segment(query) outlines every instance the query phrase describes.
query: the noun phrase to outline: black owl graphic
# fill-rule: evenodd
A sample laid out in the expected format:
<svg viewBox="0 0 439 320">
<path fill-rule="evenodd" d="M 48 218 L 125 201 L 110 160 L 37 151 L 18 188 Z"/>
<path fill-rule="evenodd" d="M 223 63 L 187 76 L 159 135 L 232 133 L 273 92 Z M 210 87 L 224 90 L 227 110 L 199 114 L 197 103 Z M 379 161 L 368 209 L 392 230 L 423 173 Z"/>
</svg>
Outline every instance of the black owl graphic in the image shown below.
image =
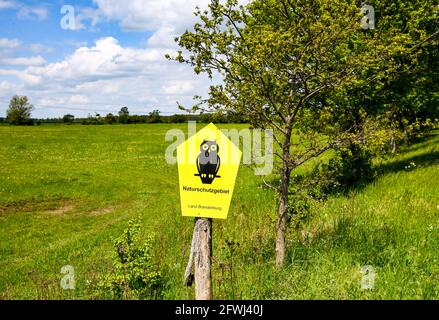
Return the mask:
<svg viewBox="0 0 439 320">
<path fill-rule="evenodd" d="M 204 141 L 200 146 L 200 153 L 196 161 L 198 172 L 195 176 L 199 176 L 203 184 L 211 184 L 217 178 L 221 178 L 217 174 L 219 170 L 220 166 L 220 157 L 218 156 L 219 148 L 218 144 L 214 141 Z"/>
</svg>

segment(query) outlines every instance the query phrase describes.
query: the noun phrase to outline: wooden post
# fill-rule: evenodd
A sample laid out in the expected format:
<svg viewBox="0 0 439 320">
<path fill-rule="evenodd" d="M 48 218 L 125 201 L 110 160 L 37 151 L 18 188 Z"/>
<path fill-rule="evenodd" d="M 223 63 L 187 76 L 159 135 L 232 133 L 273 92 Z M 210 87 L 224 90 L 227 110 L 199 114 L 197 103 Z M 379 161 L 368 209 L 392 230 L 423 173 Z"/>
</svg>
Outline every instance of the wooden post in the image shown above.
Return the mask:
<svg viewBox="0 0 439 320">
<path fill-rule="evenodd" d="M 187 286 L 191 286 L 194 278 L 195 278 L 195 292 L 196 300 L 212 300 L 211 269 L 212 245 L 212 219 L 204 219 L 200 218 L 196 220 L 193 236 L 189 261 L 185 272 L 184 283 Z"/>
<path fill-rule="evenodd" d="M 198 252 L 195 256 L 195 288 L 196 300 L 212 300 L 211 273 L 211 268 L 212 246 L 212 219 L 197 219 L 198 230 L 199 248 Z"/>
</svg>

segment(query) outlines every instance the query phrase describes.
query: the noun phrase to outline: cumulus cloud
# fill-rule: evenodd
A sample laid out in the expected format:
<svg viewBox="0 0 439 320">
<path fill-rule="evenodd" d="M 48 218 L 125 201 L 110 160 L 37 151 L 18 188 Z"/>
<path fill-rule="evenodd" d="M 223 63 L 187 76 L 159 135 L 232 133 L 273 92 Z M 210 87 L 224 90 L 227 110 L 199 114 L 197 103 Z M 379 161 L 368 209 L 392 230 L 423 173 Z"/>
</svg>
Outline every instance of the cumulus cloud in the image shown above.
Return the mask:
<svg viewBox="0 0 439 320">
<path fill-rule="evenodd" d="M 85 105 L 89 102 L 89 98 L 83 95 L 74 95 L 70 97 L 68 102 L 72 104 Z"/>
<path fill-rule="evenodd" d="M 8 58 L 0 59 L 0 63 L 4 65 L 15 65 L 34 66 L 38 66 L 42 65 L 46 63 L 46 61 L 43 57 L 39 56 L 35 56 L 31 57 L 20 57 Z"/>
<path fill-rule="evenodd" d="M 155 0 L 131 0 L 129 6 L 122 1 L 116 0 L 93 0 L 97 7 L 102 17 L 99 21 L 114 21 L 118 23 L 123 30 L 130 31 L 152 31 L 153 33 L 149 39 L 147 44 L 151 47 L 170 48 L 176 48 L 174 38 L 182 34 L 186 29 L 190 29 L 196 21 L 194 14 L 195 7 L 206 8 L 211 0 L 163 0 L 159 1 Z"/>
<path fill-rule="evenodd" d="M 75 23 L 72 29 L 77 31 L 79 30 L 83 30 L 87 28 L 85 22 L 85 21 L 89 21 L 88 22 L 91 27 L 91 29 L 94 29 L 98 24 L 104 20 L 104 17 L 102 13 L 99 9 L 96 9 L 88 7 L 79 7 L 75 9 L 77 13 L 75 16 Z"/>
<path fill-rule="evenodd" d="M 119 22 L 122 27 L 127 30 L 142 31 L 154 31 L 166 27 L 171 27 L 176 30 L 180 30 L 190 25 L 193 20 L 193 12 L 196 6 L 205 7 L 211 1 L 207 0 L 190 1 L 184 0 L 163 0 L 159 1 L 153 0 L 132 0 L 128 6 L 124 1 L 114 0 L 94 0 L 95 3 L 106 18 Z"/>
<path fill-rule="evenodd" d="M 163 88 L 163 92 L 170 95 L 183 94 L 189 93 L 194 90 L 194 86 L 193 82 L 183 81 L 175 80 L 177 81 L 171 81 L 166 84 L 161 88 Z"/>
<path fill-rule="evenodd" d="M 17 89 L 17 86 L 7 81 L 1 81 L 0 84 L 0 98 L 3 95 L 8 93 L 12 91 Z"/>
<path fill-rule="evenodd" d="M 29 19 L 41 21 L 47 19 L 49 12 L 47 8 L 43 6 L 30 6 L 17 1 L 11 0 L 0 0 L 0 10 L 4 10 L 11 9 L 17 10 L 17 17 L 21 19 Z"/>
<path fill-rule="evenodd" d="M 47 8 L 41 7 L 37 7 L 21 6 L 17 14 L 18 18 L 23 19 L 34 19 L 40 21 L 45 20 L 48 16 L 48 12 Z"/>
<path fill-rule="evenodd" d="M 0 38 L 0 49 L 15 49 L 21 46 L 22 42 L 20 40 L 16 39 Z"/>
<path fill-rule="evenodd" d="M 89 98 L 83 95 L 74 95 L 70 97 L 49 98 L 45 97 L 44 97 L 38 100 L 37 104 L 42 107 L 56 107 L 70 105 L 78 106 L 82 106 L 86 105 L 89 101 Z"/>
<path fill-rule="evenodd" d="M 15 8 L 17 7 L 17 3 L 15 1 L 7 0 L 0 0 L 0 9 L 8 9 Z"/>
<path fill-rule="evenodd" d="M 34 53 L 52 53 L 53 51 L 53 49 L 44 45 L 36 43 L 29 45 L 29 50 Z"/>
<path fill-rule="evenodd" d="M 64 81 L 76 83 L 88 82 L 105 78 L 114 78 L 134 75 L 148 75 L 157 72 L 157 64 L 164 60 L 165 50 L 159 49 L 145 49 L 125 48 L 121 47 L 116 39 L 111 37 L 107 37 L 97 41 L 94 47 L 80 47 L 71 55 L 62 61 L 45 65 L 41 67 L 31 67 L 25 70 L 23 75 L 33 76 L 39 79 L 39 82 L 44 81 Z"/>
</svg>

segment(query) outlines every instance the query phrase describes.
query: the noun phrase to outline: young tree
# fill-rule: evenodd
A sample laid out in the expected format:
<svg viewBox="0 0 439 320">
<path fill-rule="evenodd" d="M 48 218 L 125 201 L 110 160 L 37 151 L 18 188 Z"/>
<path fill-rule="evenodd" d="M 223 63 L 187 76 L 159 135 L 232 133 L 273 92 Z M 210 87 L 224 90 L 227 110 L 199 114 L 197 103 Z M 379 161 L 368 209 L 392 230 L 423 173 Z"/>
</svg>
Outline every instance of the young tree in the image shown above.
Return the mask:
<svg viewBox="0 0 439 320">
<path fill-rule="evenodd" d="M 29 102 L 27 96 L 20 96 L 16 95 L 12 97 L 10 102 L 9 107 L 7 111 L 7 119 L 10 124 L 17 125 L 27 125 L 32 124 L 31 113 L 34 108 Z"/>
<path fill-rule="evenodd" d="M 279 194 L 278 222 L 276 228 L 276 264 L 281 267 L 285 261 L 290 176 L 293 170 L 330 149 L 354 142 L 359 143 L 365 139 L 365 132 L 374 132 L 360 128 L 345 128 L 333 118 L 334 111 L 321 97 L 329 92 L 357 85 L 360 78 L 385 78 L 391 71 L 398 68 L 399 62 L 393 57 L 410 49 L 411 41 L 398 31 L 381 33 L 379 27 L 374 30 L 362 30 L 361 25 L 362 16 L 359 1 L 347 0 L 254 0 L 244 6 L 239 6 L 237 0 L 212 0 L 207 11 L 196 10 L 195 15 L 200 19 L 192 31 L 187 31 L 176 40 L 188 54 L 181 51 L 174 57 L 166 56 L 181 63 L 190 63 L 196 73 L 205 73 L 210 77 L 222 77 L 222 84 L 211 86 L 208 98 L 199 102 L 193 109 L 208 111 L 216 110 L 236 112 L 248 119 L 255 128 L 272 128 L 278 147 L 276 153 L 281 184 L 273 186 Z M 345 105 L 337 105 L 339 114 Z"/>
<path fill-rule="evenodd" d="M 63 122 L 66 124 L 72 124 L 75 118 L 74 115 L 68 114 L 66 115 L 64 115 L 63 118 Z"/>
<path fill-rule="evenodd" d="M 115 117 L 112 113 L 108 113 L 105 118 L 106 123 L 110 124 L 114 124 L 112 123 L 116 122 L 117 118 L 116 120 L 116 115 Z"/>
<path fill-rule="evenodd" d="M 160 111 L 158 110 L 153 110 L 153 111 L 149 113 L 148 118 L 148 122 L 153 123 L 159 123 L 163 122 L 161 117 L 160 115 Z"/>
<path fill-rule="evenodd" d="M 129 120 L 129 112 L 128 107 L 125 106 L 124 108 L 123 106 L 119 112 L 119 123 L 122 123 L 127 124 Z"/>
</svg>

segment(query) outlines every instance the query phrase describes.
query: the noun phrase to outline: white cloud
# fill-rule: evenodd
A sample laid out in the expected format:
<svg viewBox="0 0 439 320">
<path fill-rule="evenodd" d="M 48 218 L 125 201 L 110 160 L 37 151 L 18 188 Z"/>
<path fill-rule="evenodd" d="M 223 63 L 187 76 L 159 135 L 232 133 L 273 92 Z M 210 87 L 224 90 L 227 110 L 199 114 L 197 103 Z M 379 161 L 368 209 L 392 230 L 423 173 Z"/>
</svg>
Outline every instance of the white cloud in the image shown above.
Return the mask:
<svg viewBox="0 0 439 320">
<path fill-rule="evenodd" d="M 32 85 L 36 85 L 40 84 L 41 80 L 41 78 L 35 75 L 21 72 L 18 71 L 17 74 L 20 79 L 26 83 Z"/>
<path fill-rule="evenodd" d="M 48 9 L 42 6 L 30 6 L 17 1 L 9 0 L 0 0 L 0 10 L 12 9 L 17 10 L 17 17 L 21 19 L 35 19 L 39 21 L 45 20 L 48 16 L 49 12 Z"/>
<path fill-rule="evenodd" d="M 20 71 L 11 69 L 0 69 L 0 75 L 4 75 L 9 76 L 13 75 L 14 76 L 20 76 Z"/>
<path fill-rule="evenodd" d="M 53 51 L 53 49 L 44 45 L 36 43 L 29 45 L 29 50 L 34 53 L 52 53 Z"/>
<path fill-rule="evenodd" d="M 75 19 L 75 24 L 73 30 L 81 30 L 86 29 L 85 21 L 89 21 L 91 28 L 94 29 L 104 18 L 101 11 L 99 9 L 95 9 L 87 7 L 83 8 L 78 8 L 76 9 L 78 13 L 76 14 Z"/>
<path fill-rule="evenodd" d="M 189 93 L 189 92 L 193 91 L 194 87 L 193 82 L 175 80 L 177 81 L 171 81 L 162 87 L 163 88 L 163 92 L 170 95 L 185 94 Z"/>
<path fill-rule="evenodd" d="M 42 81 L 65 81 L 77 84 L 78 83 L 89 82 L 105 78 L 112 78 L 145 75 L 152 75 L 156 73 L 160 64 L 164 62 L 164 56 L 167 52 L 166 50 L 154 48 L 150 49 L 144 49 L 124 48 L 120 46 L 117 40 L 111 37 L 107 37 L 97 41 L 95 46 L 90 48 L 86 47 L 79 48 L 71 55 L 64 60 L 46 65 L 41 67 L 31 67 L 25 70 L 23 74 L 36 77 Z"/>
<path fill-rule="evenodd" d="M 0 97 L 4 96 L 3 95 L 13 91 L 17 88 L 16 85 L 13 84 L 7 81 L 1 81 L 0 84 Z"/>
<path fill-rule="evenodd" d="M 4 65 L 15 65 L 34 66 L 38 66 L 42 65 L 46 63 L 46 61 L 43 57 L 39 56 L 35 56 L 31 57 L 22 57 L 6 58 L 0 59 L 0 63 Z"/>
<path fill-rule="evenodd" d="M 153 31 L 165 27 L 172 27 L 177 30 L 188 25 L 193 19 L 193 12 L 197 4 L 204 8 L 209 2 L 209 0 L 188 1 L 186 0 L 163 0 L 159 1 L 153 0 L 132 0 L 128 6 L 124 1 L 114 0 L 94 0 L 94 2 L 102 12 L 104 16 L 111 20 L 118 21 L 123 28 L 127 30 L 142 31 Z"/>
<path fill-rule="evenodd" d="M 89 101 L 88 97 L 87 97 L 83 95 L 72 95 L 74 96 L 66 97 L 50 98 L 44 97 L 40 99 L 37 101 L 37 105 L 41 106 L 42 107 L 56 107 L 73 105 L 78 106 L 82 106 L 86 105 Z"/>
<path fill-rule="evenodd" d="M 174 28 L 168 27 L 163 27 L 157 31 L 148 39 L 147 43 L 148 47 L 170 48 L 173 48 L 175 49 L 179 46 L 175 43 L 174 39 L 179 35 L 175 32 Z"/>
<path fill-rule="evenodd" d="M 0 49 L 15 49 L 21 46 L 22 42 L 20 40 L 16 39 L 0 38 Z"/>
<path fill-rule="evenodd" d="M 52 107 L 61 106 L 65 104 L 66 100 L 63 98 L 50 98 L 44 97 L 40 99 L 37 102 L 38 105 L 44 107 Z"/>
<path fill-rule="evenodd" d="M 164 48 L 176 48 L 174 38 L 180 35 L 187 29 L 191 28 L 197 19 L 193 14 L 197 5 L 201 8 L 206 8 L 210 0 L 132 0 L 128 6 L 124 1 L 114 0 L 93 0 L 102 16 L 101 21 L 107 20 L 118 22 L 121 28 L 127 31 L 152 31 L 153 33 L 147 43 L 149 47 Z"/>
<path fill-rule="evenodd" d="M 64 43 L 69 46 L 76 47 L 74 48 L 84 47 L 88 45 L 87 41 L 81 41 L 69 40 L 65 40 Z"/>
<path fill-rule="evenodd" d="M 48 16 L 48 12 L 47 8 L 41 7 L 40 7 L 21 6 L 17 14 L 18 18 L 25 19 L 35 19 L 40 21 L 45 20 Z"/>
<path fill-rule="evenodd" d="M 89 98 L 84 95 L 74 95 L 70 97 L 68 101 L 69 103 L 77 105 L 84 105 L 88 103 L 89 102 Z"/>
<path fill-rule="evenodd" d="M 0 0 L 0 10 L 3 9 L 8 9 L 15 8 L 17 7 L 17 3 L 15 1 L 5 0 Z"/>
<path fill-rule="evenodd" d="M 87 82 L 105 78 L 113 78 L 127 76 L 134 74 L 147 74 L 154 71 L 155 65 L 147 62 L 157 62 L 164 59 L 165 52 L 159 49 L 144 49 L 122 48 L 116 39 L 109 37 L 98 40 L 95 46 L 90 48 L 82 47 L 76 50 L 73 54 L 62 61 L 49 64 L 45 66 L 28 68 L 24 73 L 36 76 L 42 80 L 51 81 L 58 81 L 60 80 L 77 82 Z"/>
</svg>

